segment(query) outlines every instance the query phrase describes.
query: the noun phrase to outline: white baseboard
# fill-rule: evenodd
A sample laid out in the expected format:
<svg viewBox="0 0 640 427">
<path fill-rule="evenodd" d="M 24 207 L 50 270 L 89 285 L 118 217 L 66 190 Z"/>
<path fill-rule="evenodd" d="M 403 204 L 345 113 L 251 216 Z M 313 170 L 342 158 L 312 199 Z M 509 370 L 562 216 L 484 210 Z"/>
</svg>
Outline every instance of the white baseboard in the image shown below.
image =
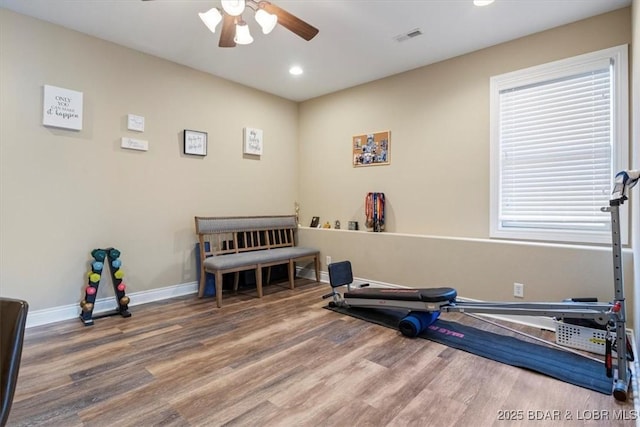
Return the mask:
<svg viewBox="0 0 640 427">
<path fill-rule="evenodd" d="M 407 288 L 402 286 L 394 284 L 383 282 L 369 280 L 361 278 L 353 277 L 353 287 L 356 288 L 360 287 L 365 284 L 369 284 L 371 287 L 392 288 Z M 297 272 L 296 270 L 297 277 L 300 277 L 312 280 L 315 280 L 315 271 L 311 268 L 301 267 L 297 267 Z M 324 271 L 320 271 L 320 282 L 329 284 L 329 277 L 328 272 Z"/>
<path fill-rule="evenodd" d="M 180 284 L 152 290 L 136 292 L 127 294 L 130 299 L 129 307 L 185 295 L 197 293 L 198 287 L 197 282 L 189 282 L 191 283 Z M 73 304 L 28 312 L 26 327 L 28 328 L 72 319 L 79 318 L 80 312 L 80 308 L 79 304 Z M 117 309 L 117 303 L 114 296 L 97 299 L 94 305 L 94 314 L 98 314 Z"/>
</svg>

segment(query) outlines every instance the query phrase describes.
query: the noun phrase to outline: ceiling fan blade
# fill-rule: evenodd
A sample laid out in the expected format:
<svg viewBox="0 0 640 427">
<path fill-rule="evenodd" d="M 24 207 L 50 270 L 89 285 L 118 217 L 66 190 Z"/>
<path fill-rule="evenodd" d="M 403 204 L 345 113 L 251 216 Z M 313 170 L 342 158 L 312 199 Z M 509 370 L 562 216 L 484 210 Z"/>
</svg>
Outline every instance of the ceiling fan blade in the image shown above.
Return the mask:
<svg viewBox="0 0 640 427">
<path fill-rule="evenodd" d="M 235 17 L 225 14 L 224 13 L 223 25 L 220 34 L 219 47 L 235 47 L 236 45 L 234 40 L 235 34 Z"/>
<path fill-rule="evenodd" d="M 277 16 L 278 20 L 278 23 L 302 38 L 308 41 L 310 40 L 318 34 L 319 30 L 311 25 L 281 8 L 269 2 L 260 2 L 260 7 L 262 7 L 269 13 Z"/>
</svg>

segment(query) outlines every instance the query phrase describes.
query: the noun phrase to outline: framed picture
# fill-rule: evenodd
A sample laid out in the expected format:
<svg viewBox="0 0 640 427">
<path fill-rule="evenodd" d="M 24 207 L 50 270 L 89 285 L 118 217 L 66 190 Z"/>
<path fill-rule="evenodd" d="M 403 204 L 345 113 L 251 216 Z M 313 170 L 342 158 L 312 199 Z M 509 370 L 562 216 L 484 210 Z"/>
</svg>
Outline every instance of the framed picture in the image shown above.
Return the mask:
<svg viewBox="0 0 640 427">
<path fill-rule="evenodd" d="M 319 224 L 319 217 L 317 216 L 313 216 L 312 219 L 310 226 L 312 228 L 317 228 Z"/>
<path fill-rule="evenodd" d="M 352 161 L 354 167 L 369 166 L 386 165 L 390 165 L 390 131 L 378 132 L 353 136 L 352 141 Z"/>
<path fill-rule="evenodd" d="M 208 134 L 204 132 L 189 130 L 184 129 L 184 154 L 192 155 L 207 156 L 207 138 Z"/>
<path fill-rule="evenodd" d="M 83 93 L 81 92 L 49 85 L 44 85 L 43 102 L 43 125 L 66 129 L 77 130 L 82 130 L 83 120 Z"/>
<path fill-rule="evenodd" d="M 244 154 L 259 155 L 263 155 L 263 132 L 261 129 L 249 128 L 244 128 L 244 139 L 243 150 Z"/>
</svg>

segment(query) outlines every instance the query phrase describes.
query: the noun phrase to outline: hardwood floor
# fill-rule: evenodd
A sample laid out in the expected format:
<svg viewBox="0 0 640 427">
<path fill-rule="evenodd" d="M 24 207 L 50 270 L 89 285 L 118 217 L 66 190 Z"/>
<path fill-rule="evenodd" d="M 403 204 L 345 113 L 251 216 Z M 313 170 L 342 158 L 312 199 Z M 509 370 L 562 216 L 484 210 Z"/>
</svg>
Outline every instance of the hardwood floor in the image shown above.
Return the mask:
<svg viewBox="0 0 640 427">
<path fill-rule="evenodd" d="M 90 328 L 75 320 L 27 330 L 19 381 L 8 425 L 103 426 L 136 426 L 159 425 L 186 426 L 416 426 L 563 425 L 602 424 L 606 415 L 609 425 L 635 425 L 632 399 L 622 405 L 611 397 L 574 386 L 526 370 L 508 366 L 425 340 L 404 338 L 399 332 L 322 309 L 326 302 L 319 297 L 330 289 L 327 285 L 298 278 L 296 290 L 289 290 L 287 282 L 264 286 L 265 298 L 255 299 L 255 291 L 248 290 L 225 297 L 222 309 L 216 308 L 215 299 L 191 296 L 131 307 L 132 318 L 110 317 L 99 319 Z M 443 317 L 493 330 L 498 329 L 464 315 L 443 314 Z M 530 334 L 543 332 L 524 327 Z"/>
</svg>

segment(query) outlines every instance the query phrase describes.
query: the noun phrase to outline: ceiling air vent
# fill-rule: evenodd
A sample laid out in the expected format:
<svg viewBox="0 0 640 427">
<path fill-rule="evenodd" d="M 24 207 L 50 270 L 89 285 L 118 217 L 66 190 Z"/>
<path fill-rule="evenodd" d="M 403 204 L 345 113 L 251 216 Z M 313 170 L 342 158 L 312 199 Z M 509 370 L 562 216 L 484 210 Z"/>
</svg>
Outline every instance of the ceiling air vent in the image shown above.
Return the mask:
<svg viewBox="0 0 640 427">
<path fill-rule="evenodd" d="M 394 39 L 398 42 L 402 42 L 419 36 L 423 35 L 423 32 L 418 28 L 414 29 L 409 31 L 409 32 L 395 36 Z"/>
</svg>

